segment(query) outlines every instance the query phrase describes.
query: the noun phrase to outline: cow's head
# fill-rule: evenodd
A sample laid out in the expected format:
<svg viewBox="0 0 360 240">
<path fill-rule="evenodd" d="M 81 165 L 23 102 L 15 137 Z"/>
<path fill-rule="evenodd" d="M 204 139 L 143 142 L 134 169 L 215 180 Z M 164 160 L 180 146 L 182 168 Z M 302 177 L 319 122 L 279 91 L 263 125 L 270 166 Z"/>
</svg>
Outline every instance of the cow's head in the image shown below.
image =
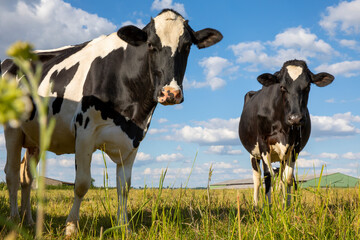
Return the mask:
<svg viewBox="0 0 360 240">
<path fill-rule="evenodd" d="M 284 63 L 282 69 L 274 74 L 265 73 L 258 77 L 258 81 L 264 86 L 268 86 L 276 84 L 279 89 L 279 93 L 281 94 L 285 112 L 284 115 L 286 123 L 292 126 L 301 125 L 306 122 L 307 105 L 311 82 L 320 87 L 326 86 L 334 80 L 334 76 L 328 73 L 322 72 L 323 73 L 314 74 L 310 71 L 304 61 L 296 60 L 292 60 Z"/>
<path fill-rule="evenodd" d="M 155 89 L 154 96 L 154 100 L 164 105 L 180 104 L 183 100 L 183 80 L 191 45 L 193 44 L 197 45 L 199 49 L 208 47 L 213 45 L 221 40 L 222 36 L 220 32 L 216 30 L 207 28 L 196 32 L 189 26 L 187 21 L 178 13 L 169 9 L 165 9 L 146 26 L 142 30 L 134 26 L 126 26 L 121 28 L 118 32 L 118 36 L 129 44 L 138 47 L 146 47 L 148 54 L 148 58 L 151 78 Z"/>
</svg>

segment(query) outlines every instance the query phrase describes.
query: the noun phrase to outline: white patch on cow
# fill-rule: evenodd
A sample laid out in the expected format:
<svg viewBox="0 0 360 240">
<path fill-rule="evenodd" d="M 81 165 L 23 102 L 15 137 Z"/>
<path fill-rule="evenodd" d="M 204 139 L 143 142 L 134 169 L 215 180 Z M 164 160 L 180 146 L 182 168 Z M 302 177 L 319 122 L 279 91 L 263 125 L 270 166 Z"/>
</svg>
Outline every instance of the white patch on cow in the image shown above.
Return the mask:
<svg viewBox="0 0 360 240">
<path fill-rule="evenodd" d="M 160 39 L 163 47 L 170 47 L 172 52 L 173 57 L 175 53 L 179 43 L 180 36 L 183 35 L 184 31 L 184 23 L 185 19 L 171 11 L 168 11 L 161 14 L 154 18 L 155 26 L 156 33 Z"/>
<path fill-rule="evenodd" d="M 79 62 L 79 66 L 72 80 L 66 87 L 64 95 L 64 99 L 77 102 L 81 100 L 82 96 L 82 90 L 89 70 L 93 61 L 98 57 L 103 58 L 113 51 L 122 48 L 126 49 L 127 43 L 122 40 L 118 37 L 116 33 L 113 33 L 107 36 L 101 36 L 93 40 L 87 44 L 84 48 L 72 55 L 58 64 L 54 65 L 49 71 L 47 75 L 43 80 L 40 85 L 38 91 L 39 95 L 43 96 L 56 97 L 56 92 L 52 93 L 50 91 L 52 83 L 50 83 L 50 76 L 56 71 L 60 72 L 63 69 L 69 69 Z"/>
<path fill-rule="evenodd" d="M 259 143 L 257 142 L 254 148 L 251 152 L 251 155 L 258 159 L 261 157 L 260 154 Z"/>
<path fill-rule="evenodd" d="M 276 152 L 279 157 L 279 158 L 282 162 L 286 156 L 287 151 L 289 147 L 289 144 L 284 145 L 281 143 L 276 143 L 276 144 L 271 146 L 271 148 L 272 152 Z"/>
<path fill-rule="evenodd" d="M 288 73 L 294 82 L 302 73 L 303 71 L 303 68 L 299 66 L 291 65 L 290 65 L 286 67 L 288 72 Z"/>
<path fill-rule="evenodd" d="M 172 89 L 176 91 L 177 90 L 181 90 L 180 86 L 178 84 L 175 80 L 174 77 L 171 82 L 170 83 L 170 84 L 165 85 L 164 88 L 169 87 L 173 88 Z"/>
<path fill-rule="evenodd" d="M 272 177 L 273 175 L 274 177 L 274 171 L 272 167 L 272 163 L 271 165 L 272 161 L 271 154 L 267 152 L 266 153 L 265 155 L 263 152 L 262 157 L 262 158 L 267 166 L 268 166 L 269 171 Z"/>
<path fill-rule="evenodd" d="M 67 49 L 74 47 L 73 45 L 67 45 L 69 46 L 65 46 L 58 48 L 54 49 L 40 50 L 36 50 L 33 52 L 37 54 L 42 53 L 48 53 L 55 52 Z"/>
</svg>

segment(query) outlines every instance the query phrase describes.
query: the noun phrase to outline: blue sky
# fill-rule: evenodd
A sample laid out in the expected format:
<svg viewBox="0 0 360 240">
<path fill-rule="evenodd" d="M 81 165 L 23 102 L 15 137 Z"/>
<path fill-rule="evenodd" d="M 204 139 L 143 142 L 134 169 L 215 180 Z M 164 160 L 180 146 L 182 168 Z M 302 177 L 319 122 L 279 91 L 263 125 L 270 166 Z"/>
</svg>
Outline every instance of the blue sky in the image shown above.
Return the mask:
<svg viewBox="0 0 360 240">
<path fill-rule="evenodd" d="M 251 177 L 251 167 L 248 154 L 239 141 L 237 129 L 245 92 L 262 88 L 256 80 L 257 75 L 267 72 L 272 73 L 280 69 L 284 61 L 292 59 L 305 59 L 313 73 L 325 71 L 335 75 L 335 82 L 324 88 L 312 87 L 308 106 L 312 119 L 312 132 L 310 140 L 298 160 L 298 174 L 319 171 L 324 164 L 327 172 L 340 172 L 359 177 L 360 143 L 360 56 L 360 1 L 299 1 L 273 0 L 239 1 L 235 0 L 217 1 L 200 0 L 192 1 L 153 0 L 122 1 L 108 0 L 104 1 L 66 0 L 2 0 L 0 4 L 0 58 L 4 60 L 7 47 L 16 40 L 31 41 L 37 49 L 49 49 L 83 42 L 115 31 L 124 25 L 144 26 L 164 8 L 173 8 L 187 18 L 194 31 L 209 27 L 222 31 L 224 39 L 215 46 L 200 51 L 194 46 L 191 51 L 185 76 L 185 102 L 176 106 L 157 106 L 148 134 L 141 144 L 133 169 L 132 186 L 157 186 L 162 169 L 168 168 L 165 186 L 184 186 L 191 170 L 192 172 L 188 187 L 206 186 L 209 169 L 212 163 L 213 169 L 212 183 L 227 180 Z M 49 153 L 47 176 L 67 181 L 74 181 L 74 155 L 57 156 Z M 100 186 L 103 182 L 104 164 L 99 151 L 93 156 L 92 173 L 96 185 Z M 0 151 L 0 168 L 4 168 L 6 156 L 2 131 L 1 130 Z M 115 184 L 115 166 L 108 158 L 108 168 L 111 186 Z M 0 181 L 5 181 L 5 173 L 0 171 Z M 196 152 L 197 157 L 192 168 Z"/>
</svg>

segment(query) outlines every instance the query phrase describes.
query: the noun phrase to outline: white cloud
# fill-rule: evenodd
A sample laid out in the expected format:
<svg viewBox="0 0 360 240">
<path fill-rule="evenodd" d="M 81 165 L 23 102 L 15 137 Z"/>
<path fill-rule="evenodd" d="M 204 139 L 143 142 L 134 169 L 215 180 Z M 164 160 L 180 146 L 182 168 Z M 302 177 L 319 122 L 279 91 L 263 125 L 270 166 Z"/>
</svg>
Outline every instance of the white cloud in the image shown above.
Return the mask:
<svg viewBox="0 0 360 240">
<path fill-rule="evenodd" d="M 333 74 L 334 75 L 342 75 L 346 77 L 351 77 L 356 76 L 360 74 L 360 61 L 345 61 L 341 62 L 332 64 L 323 64 L 314 69 L 319 72 L 329 72 Z"/>
<path fill-rule="evenodd" d="M 138 19 L 137 18 L 136 23 L 132 22 L 133 21 L 128 21 L 122 22 L 121 26 L 133 25 L 141 29 L 145 27 L 146 23 L 145 25 L 142 21 L 142 19 Z"/>
<path fill-rule="evenodd" d="M 355 34 L 360 33 L 360 0 L 349 1 L 344 1 L 340 2 L 337 6 L 331 6 L 326 8 L 327 14 L 322 16 L 322 18 L 319 23 L 321 27 L 325 29 L 331 35 L 335 35 L 338 30 L 346 34 Z"/>
<path fill-rule="evenodd" d="M 157 10 L 161 11 L 162 9 L 167 8 L 173 9 L 180 13 L 183 17 L 186 17 L 187 15 L 185 9 L 184 4 L 174 2 L 173 4 L 172 0 L 154 0 L 153 4 L 152 2 L 151 10 Z"/>
<path fill-rule="evenodd" d="M 298 167 L 303 168 L 322 167 L 320 166 L 327 164 L 325 161 L 317 159 L 310 159 L 310 160 L 302 158 L 298 158 L 296 162 L 298 166 Z"/>
<path fill-rule="evenodd" d="M 318 155 L 319 158 L 333 159 L 337 159 L 339 158 L 339 154 L 335 153 L 327 153 L 325 152 Z"/>
<path fill-rule="evenodd" d="M 171 154 L 162 154 L 156 157 L 156 161 L 159 162 L 172 162 L 179 161 L 184 159 L 184 156 L 180 153 L 175 153 Z"/>
<path fill-rule="evenodd" d="M 336 114 L 332 116 L 315 116 L 311 115 L 312 129 L 312 134 L 316 139 L 320 140 L 324 138 L 335 137 L 346 137 L 355 135 L 360 133 L 360 129 L 356 128 L 353 124 L 355 122 L 360 122 L 360 116 L 354 116 L 349 112 L 342 114 Z"/>
<path fill-rule="evenodd" d="M 360 152 L 358 153 L 348 152 L 344 154 L 343 153 L 342 158 L 353 160 L 360 160 Z"/>
<path fill-rule="evenodd" d="M 61 46 L 81 43 L 87 41 L 104 34 L 108 34 L 116 30 L 116 26 L 106 19 L 102 18 L 95 14 L 91 14 L 77 8 L 75 8 L 61 0 L 32 0 L 28 1 L 22 0 L 16 0 L 12 1 L 0 1 L 0 27 L 1 31 L 0 38 L 0 58 L 4 58 L 6 50 L 12 42 L 19 40 L 28 41 L 34 44 L 36 49 L 45 49 L 61 47 Z"/>
<path fill-rule="evenodd" d="M 305 29 L 299 26 L 295 28 L 290 28 L 282 33 L 276 35 L 275 40 L 270 45 L 277 47 L 282 47 L 288 49 L 298 49 L 303 52 L 305 52 L 305 55 L 312 57 L 315 52 L 327 54 L 333 50 L 330 45 L 322 40 L 318 40 L 316 35 L 311 33 L 309 29 Z"/>
<path fill-rule="evenodd" d="M 74 166 L 75 164 L 75 160 L 73 159 L 62 159 L 60 160 L 59 161 L 59 165 L 63 167 L 67 167 Z"/>
<path fill-rule="evenodd" d="M 226 85 L 226 81 L 220 77 L 231 74 L 236 71 L 239 67 L 233 67 L 233 64 L 227 60 L 227 59 L 215 56 L 215 57 L 204 58 L 199 62 L 200 66 L 204 68 L 204 73 L 206 76 L 206 81 L 202 82 L 198 82 L 196 81 L 190 82 L 185 78 L 184 81 L 185 89 L 193 88 L 197 88 L 210 87 L 213 91 L 221 88 Z"/>
<path fill-rule="evenodd" d="M 323 40 L 318 38 L 315 34 L 311 33 L 309 29 L 303 28 L 301 26 L 287 29 L 283 32 L 276 35 L 274 41 L 262 42 L 257 41 L 249 42 L 242 42 L 236 45 L 232 45 L 229 47 L 237 58 L 237 63 L 250 63 L 251 65 L 244 68 L 248 71 L 259 71 L 258 67 L 273 68 L 281 67 L 284 62 L 291 59 L 302 59 L 307 61 L 311 58 L 317 58 L 325 56 L 329 56 L 332 54 L 337 54 L 331 46 Z"/>
<path fill-rule="evenodd" d="M 239 122 L 239 118 L 231 119 L 227 120 L 215 118 L 205 122 L 205 121 L 195 123 L 197 126 L 191 126 L 187 125 L 179 129 L 173 129 L 174 133 L 165 137 L 168 140 L 173 140 L 189 142 L 195 142 L 201 145 L 210 145 L 239 144 L 239 139 L 237 130 Z"/>
<path fill-rule="evenodd" d="M 153 159 L 153 157 L 149 154 L 147 154 L 142 152 L 138 152 L 136 156 L 135 161 L 149 161 Z"/>
<path fill-rule="evenodd" d="M 164 133 L 168 132 L 168 129 L 164 128 L 163 129 L 151 128 L 150 130 L 149 128 L 148 134 L 152 135 L 157 134 Z"/>
<path fill-rule="evenodd" d="M 339 41 L 340 45 L 354 50 L 359 50 L 359 47 L 357 41 L 353 40 L 343 39 Z"/>
<path fill-rule="evenodd" d="M 210 146 L 205 152 L 210 154 L 225 155 L 239 155 L 243 153 L 241 152 L 243 151 L 239 150 L 232 149 L 232 146 L 216 145 L 212 145 L 214 146 Z"/>
<path fill-rule="evenodd" d="M 158 123 L 161 123 L 159 124 L 164 123 L 168 122 L 168 119 L 164 118 L 160 118 L 158 121 Z"/>
</svg>

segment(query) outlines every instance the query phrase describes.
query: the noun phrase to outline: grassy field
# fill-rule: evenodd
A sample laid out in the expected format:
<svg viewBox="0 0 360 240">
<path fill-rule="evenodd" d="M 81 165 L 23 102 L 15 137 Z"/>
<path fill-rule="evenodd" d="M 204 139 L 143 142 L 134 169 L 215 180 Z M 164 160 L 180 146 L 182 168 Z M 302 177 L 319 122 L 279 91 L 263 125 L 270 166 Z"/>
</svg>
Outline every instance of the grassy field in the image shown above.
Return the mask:
<svg viewBox="0 0 360 240">
<path fill-rule="evenodd" d="M 360 212 L 359 189 L 323 189 L 319 190 L 303 189 L 299 190 L 293 204 L 290 208 L 283 208 L 279 194 L 274 194 L 274 201 L 270 212 L 268 207 L 262 199 L 260 209 L 254 209 L 252 202 L 252 190 L 210 190 L 178 189 L 130 189 L 128 205 L 130 224 L 132 231 L 125 236 L 125 232 L 116 228 L 116 220 L 117 206 L 115 189 L 90 189 L 81 206 L 80 217 L 80 230 L 75 239 L 97 239 L 101 237 L 105 239 L 264 239 L 360 239 Z M 73 194 L 72 190 L 51 189 L 46 191 L 45 224 L 44 239 L 59 239 L 64 238 L 64 224 L 72 204 Z M 8 194 L 5 189 L 0 191 L 0 216 L 1 220 L 0 239 L 4 239 L 18 226 L 21 232 L 17 237 L 21 239 L 31 239 L 35 236 L 34 229 L 20 224 L 12 225 L 9 221 L 3 222 L 9 214 Z M 36 212 L 36 199 L 33 191 L 32 200 L 33 216 Z M 239 226 L 238 215 L 241 220 Z"/>
</svg>

